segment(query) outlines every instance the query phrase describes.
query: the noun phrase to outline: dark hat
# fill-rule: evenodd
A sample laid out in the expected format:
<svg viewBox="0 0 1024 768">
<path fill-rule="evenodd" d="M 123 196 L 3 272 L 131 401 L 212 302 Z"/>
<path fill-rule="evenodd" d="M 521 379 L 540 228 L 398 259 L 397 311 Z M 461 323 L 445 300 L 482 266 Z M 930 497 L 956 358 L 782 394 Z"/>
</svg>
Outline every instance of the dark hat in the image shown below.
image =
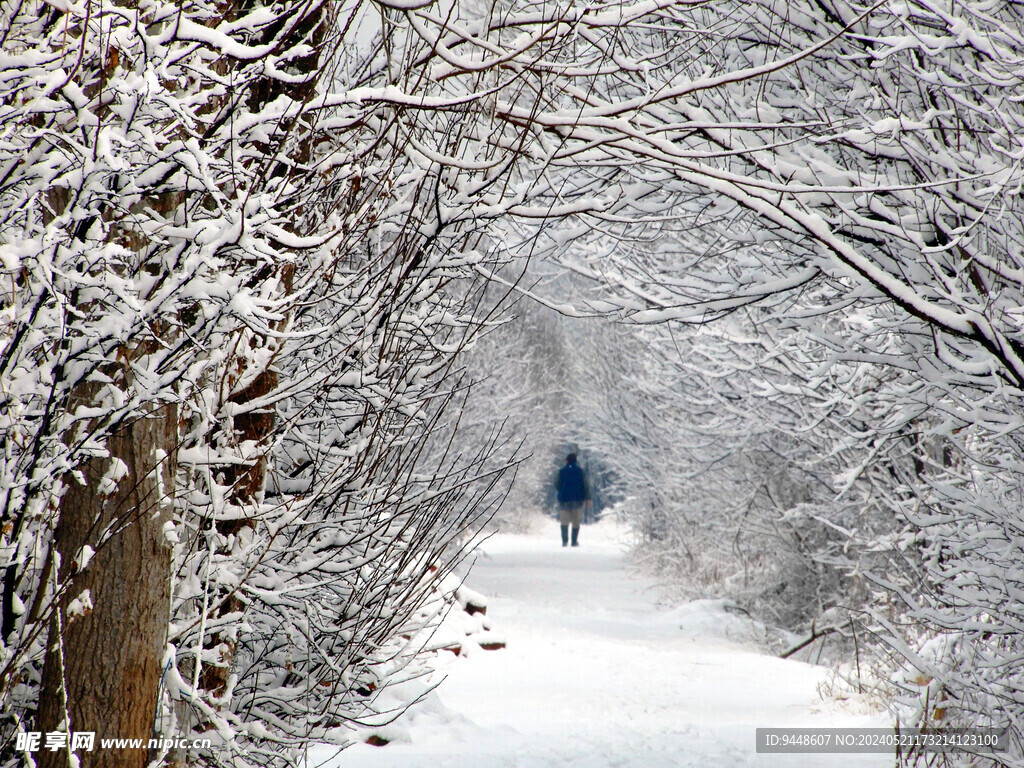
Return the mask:
<svg viewBox="0 0 1024 768">
<path fill-rule="evenodd" d="M 575 463 L 577 460 L 577 454 L 575 453 L 570 453 L 566 458 L 566 463 Z"/>
</svg>

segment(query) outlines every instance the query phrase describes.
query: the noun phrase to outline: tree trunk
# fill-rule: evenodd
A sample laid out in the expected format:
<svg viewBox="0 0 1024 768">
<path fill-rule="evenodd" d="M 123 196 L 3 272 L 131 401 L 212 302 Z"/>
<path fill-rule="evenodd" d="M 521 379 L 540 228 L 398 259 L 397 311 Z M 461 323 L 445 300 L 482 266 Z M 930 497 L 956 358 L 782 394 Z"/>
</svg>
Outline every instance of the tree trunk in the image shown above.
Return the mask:
<svg viewBox="0 0 1024 768">
<path fill-rule="evenodd" d="M 70 585 L 60 602 L 59 615 L 52 620 L 45 663 L 38 723 L 38 731 L 95 732 L 95 748 L 82 763 L 91 767 L 143 768 L 149 761 L 149 749 L 99 749 L 102 738 L 135 738 L 147 741 L 153 736 L 166 640 L 170 592 L 171 549 L 163 528 L 171 518 L 178 409 L 166 405 L 142 418 L 121 425 L 107 442 L 111 458 L 93 459 L 79 467 L 86 484 L 72 477 L 66 479 L 67 490 L 62 499 L 55 544 L 61 556 L 60 583 Z M 68 752 L 43 751 L 37 754 L 39 768 L 68 766 Z M 117 458 L 128 468 L 116 487 L 105 493 L 102 482 Z M 94 609 L 78 616 L 68 607 L 88 589 Z M 97 552 L 81 573 L 77 560 L 85 544 Z"/>
</svg>

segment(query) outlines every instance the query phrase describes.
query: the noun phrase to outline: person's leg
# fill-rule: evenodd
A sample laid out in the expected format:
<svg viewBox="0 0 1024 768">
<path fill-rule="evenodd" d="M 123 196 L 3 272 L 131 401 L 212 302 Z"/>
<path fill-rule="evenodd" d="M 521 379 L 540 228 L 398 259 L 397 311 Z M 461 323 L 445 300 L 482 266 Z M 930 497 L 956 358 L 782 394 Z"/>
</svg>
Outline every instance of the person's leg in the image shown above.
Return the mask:
<svg viewBox="0 0 1024 768">
<path fill-rule="evenodd" d="M 569 539 L 569 531 L 568 531 L 571 520 L 571 511 L 567 505 L 562 504 L 559 511 L 562 546 L 567 546 Z"/>
<path fill-rule="evenodd" d="M 572 546 L 578 546 L 578 537 L 580 529 L 582 517 L 582 505 L 578 505 L 573 509 L 571 517 L 572 535 Z"/>
<path fill-rule="evenodd" d="M 569 526 L 565 525 L 560 525 L 562 545 L 563 547 L 568 546 L 569 538 Z"/>
</svg>

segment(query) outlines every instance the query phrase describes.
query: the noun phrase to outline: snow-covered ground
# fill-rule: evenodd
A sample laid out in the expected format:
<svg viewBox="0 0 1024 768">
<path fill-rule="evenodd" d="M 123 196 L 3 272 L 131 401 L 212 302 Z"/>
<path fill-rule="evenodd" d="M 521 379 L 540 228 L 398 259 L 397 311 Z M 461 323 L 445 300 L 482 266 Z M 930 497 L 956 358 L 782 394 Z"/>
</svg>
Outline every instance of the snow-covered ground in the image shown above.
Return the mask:
<svg viewBox="0 0 1024 768">
<path fill-rule="evenodd" d="M 391 742 L 381 747 L 361 743 L 338 754 L 328 749 L 312 750 L 309 764 L 332 768 L 657 768 L 760 766 L 880 768 L 893 764 L 885 754 L 756 754 L 755 727 L 861 727 L 885 725 L 884 717 L 845 712 L 836 702 L 822 702 L 817 686 L 829 676 L 825 669 L 758 653 L 750 642 L 751 621 L 722 609 L 722 603 L 708 600 L 671 610 L 656 607 L 652 585 L 631 578 L 624 572 L 622 531 L 612 522 L 583 528 L 580 549 L 562 549 L 554 522 L 535 535 L 495 535 L 484 544 L 466 584 L 488 597 L 488 618 L 508 642 L 505 649 L 488 651 L 473 647 L 466 657 L 441 654 L 445 680 L 398 721 L 376 732 Z"/>
</svg>

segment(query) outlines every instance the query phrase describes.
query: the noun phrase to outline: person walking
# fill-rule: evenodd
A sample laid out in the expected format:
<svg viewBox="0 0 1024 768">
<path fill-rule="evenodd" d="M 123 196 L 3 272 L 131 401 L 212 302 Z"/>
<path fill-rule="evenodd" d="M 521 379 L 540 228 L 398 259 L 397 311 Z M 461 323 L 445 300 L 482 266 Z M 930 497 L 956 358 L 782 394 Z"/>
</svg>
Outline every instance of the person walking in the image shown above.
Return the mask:
<svg viewBox="0 0 1024 768">
<path fill-rule="evenodd" d="M 560 520 L 562 547 L 568 546 L 570 525 L 572 534 L 571 543 L 573 547 L 578 546 L 578 537 L 581 523 L 584 504 L 589 502 L 589 490 L 584 473 L 577 463 L 577 457 L 576 453 L 570 453 L 566 458 L 565 464 L 559 471 L 557 481 L 557 496 L 560 512 Z"/>
</svg>

